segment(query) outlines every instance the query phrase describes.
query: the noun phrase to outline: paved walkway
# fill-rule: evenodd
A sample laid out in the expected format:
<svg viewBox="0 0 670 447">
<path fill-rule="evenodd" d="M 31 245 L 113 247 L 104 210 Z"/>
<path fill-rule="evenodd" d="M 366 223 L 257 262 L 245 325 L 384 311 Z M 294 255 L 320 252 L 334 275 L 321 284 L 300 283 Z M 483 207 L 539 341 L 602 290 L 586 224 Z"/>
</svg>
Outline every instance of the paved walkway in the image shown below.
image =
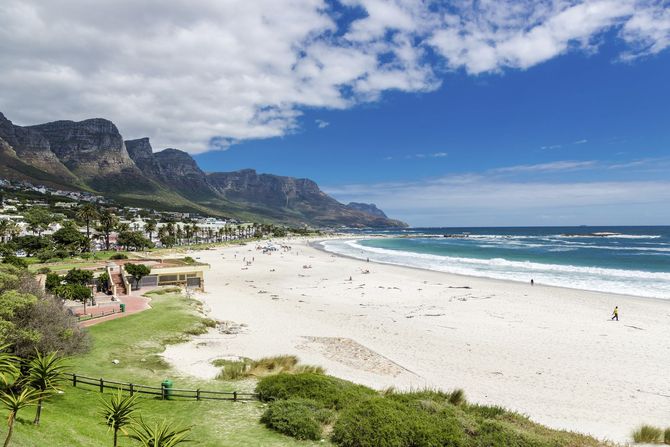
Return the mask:
<svg viewBox="0 0 670 447">
<path fill-rule="evenodd" d="M 103 317 L 87 320 L 80 323 L 80 327 L 87 327 L 106 321 L 130 315 L 149 309 L 150 307 L 149 303 L 151 299 L 138 295 L 120 296 L 120 303 L 124 303 L 126 307 L 124 313 L 120 313 L 117 309 L 117 313 Z M 144 294 L 151 290 L 150 288 L 144 288 L 138 292 Z M 107 311 L 111 310 L 113 306 L 109 306 L 106 310 Z"/>
</svg>

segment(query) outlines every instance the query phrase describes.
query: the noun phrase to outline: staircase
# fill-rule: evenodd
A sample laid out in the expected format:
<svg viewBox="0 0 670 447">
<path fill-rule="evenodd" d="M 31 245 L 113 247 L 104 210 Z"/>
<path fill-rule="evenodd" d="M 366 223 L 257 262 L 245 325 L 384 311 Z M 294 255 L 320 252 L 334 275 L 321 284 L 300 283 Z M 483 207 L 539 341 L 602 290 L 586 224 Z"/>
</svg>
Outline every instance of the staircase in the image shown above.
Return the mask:
<svg viewBox="0 0 670 447">
<path fill-rule="evenodd" d="M 123 295 L 127 295 L 128 293 L 124 284 L 123 277 L 122 279 L 121 273 L 117 272 L 113 272 L 110 276 L 111 280 L 113 284 L 113 290 L 115 290 L 117 296 Z"/>
</svg>

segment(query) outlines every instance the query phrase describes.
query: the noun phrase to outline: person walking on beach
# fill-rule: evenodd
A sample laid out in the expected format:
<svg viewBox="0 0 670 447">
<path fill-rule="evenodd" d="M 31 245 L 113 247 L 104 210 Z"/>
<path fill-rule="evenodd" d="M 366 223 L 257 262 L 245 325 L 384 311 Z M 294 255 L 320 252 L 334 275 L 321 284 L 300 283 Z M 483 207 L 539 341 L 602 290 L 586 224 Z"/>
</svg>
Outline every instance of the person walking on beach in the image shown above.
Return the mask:
<svg viewBox="0 0 670 447">
<path fill-rule="evenodd" d="M 613 311 L 611 320 L 614 320 L 619 321 L 618 310 L 618 306 L 615 306 L 614 310 Z"/>
<path fill-rule="evenodd" d="M 530 285 L 533 286 L 534 286 L 534 279 L 531 279 L 530 281 Z"/>
</svg>

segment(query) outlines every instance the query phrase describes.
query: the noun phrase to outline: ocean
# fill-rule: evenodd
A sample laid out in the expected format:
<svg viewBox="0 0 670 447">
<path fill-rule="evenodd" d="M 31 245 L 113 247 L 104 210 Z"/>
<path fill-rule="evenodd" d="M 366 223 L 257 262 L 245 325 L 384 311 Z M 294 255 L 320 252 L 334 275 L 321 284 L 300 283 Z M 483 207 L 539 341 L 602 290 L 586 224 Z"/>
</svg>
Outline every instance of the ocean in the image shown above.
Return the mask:
<svg viewBox="0 0 670 447">
<path fill-rule="evenodd" d="M 670 226 L 652 226 L 648 227 L 525 227 L 503 228 L 421 228 L 376 232 L 389 237 L 372 239 L 369 232 L 354 232 L 350 240 L 329 240 L 321 243 L 326 251 L 382 263 L 401 265 L 451 273 L 516 281 L 557 286 L 596 291 L 666 299 L 670 299 Z"/>
</svg>

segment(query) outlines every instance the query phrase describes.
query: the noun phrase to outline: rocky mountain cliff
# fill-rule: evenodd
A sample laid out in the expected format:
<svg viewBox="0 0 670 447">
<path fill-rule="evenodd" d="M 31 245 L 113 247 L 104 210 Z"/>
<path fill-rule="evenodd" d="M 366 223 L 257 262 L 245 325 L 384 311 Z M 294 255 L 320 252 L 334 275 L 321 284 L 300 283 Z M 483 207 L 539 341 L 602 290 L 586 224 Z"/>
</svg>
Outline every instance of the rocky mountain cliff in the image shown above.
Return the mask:
<svg viewBox="0 0 670 447">
<path fill-rule="evenodd" d="M 45 172 L 64 179 L 66 181 L 76 182 L 78 180 L 51 150 L 49 141 L 43 135 L 36 131 L 15 125 L 0 112 L 0 139 L 4 140 L 13 150 L 14 155 L 22 162 Z"/>
<path fill-rule="evenodd" d="M 371 215 L 383 218 L 387 218 L 387 215 L 374 204 L 372 202 L 371 204 L 354 202 L 350 202 L 350 203 L 346 205 L 350 209 L 364 212 Z"/>
<path fill-rule="evenodd" d="M 155 208 L 195 210 L 202 213 L 256 220 L 288 223 L 293 225 L 371 227 L 406 226 L 403 222 L 390 219 L 374 205 L 360 204 L 344 205 L 326 194 L 311 180 L 257 173 L 250 169 L 233 172 L 204 173 L 188 153 L 170 148 L 155 153 L 148 138 L 124 141 L 116 126 L 110 121 L 98 118 L 81 121 L 58 121 L 26 127 L 17 126 L 0 114 L 0 176 L 12 179 L 23 179 L 39 184 L 100 192 L 121 201 Z"/>
</svg>

